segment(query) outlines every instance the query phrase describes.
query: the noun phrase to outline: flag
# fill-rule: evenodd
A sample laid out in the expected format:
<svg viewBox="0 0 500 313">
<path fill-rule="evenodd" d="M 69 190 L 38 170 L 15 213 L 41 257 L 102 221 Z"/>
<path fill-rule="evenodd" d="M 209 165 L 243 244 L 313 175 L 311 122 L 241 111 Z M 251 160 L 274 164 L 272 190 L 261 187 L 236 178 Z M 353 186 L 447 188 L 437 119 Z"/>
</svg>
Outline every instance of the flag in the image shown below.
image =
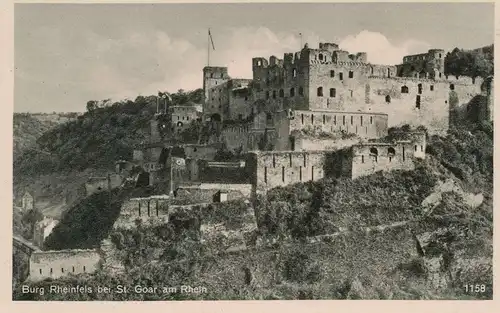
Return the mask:
<svg viewBox="0 0 500 313">
<path fill-rule="evenodd" d="M 171 103 L 172 99 L 171 96 L 167 93 L 158 92 L 158 96 L 162 99 L 168 99 Z"/>
<path fill-rule="evenodd" d="M 213 39 L 211 33 L 209 28 L 208 33 L 210 40 L 213 50 L 215 50 L 215 45 L 214 47 Z"/>
</svg>

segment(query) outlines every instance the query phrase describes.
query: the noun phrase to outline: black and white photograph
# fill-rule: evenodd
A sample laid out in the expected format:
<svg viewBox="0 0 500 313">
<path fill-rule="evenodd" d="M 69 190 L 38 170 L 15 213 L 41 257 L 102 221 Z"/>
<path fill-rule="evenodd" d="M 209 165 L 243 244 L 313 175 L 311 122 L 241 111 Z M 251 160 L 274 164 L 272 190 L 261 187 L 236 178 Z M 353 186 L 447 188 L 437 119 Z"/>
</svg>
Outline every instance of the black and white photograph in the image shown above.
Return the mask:
<svg viewBox="0 0 500 313">
<path fill-rule="evenodd" d="M 168 301 L 269 300 L 493 300 L 493 154 L 495 2 L 268 3 L 143 3 L 14 3 L 13 56 L 12 301 Z"/>
</svg>

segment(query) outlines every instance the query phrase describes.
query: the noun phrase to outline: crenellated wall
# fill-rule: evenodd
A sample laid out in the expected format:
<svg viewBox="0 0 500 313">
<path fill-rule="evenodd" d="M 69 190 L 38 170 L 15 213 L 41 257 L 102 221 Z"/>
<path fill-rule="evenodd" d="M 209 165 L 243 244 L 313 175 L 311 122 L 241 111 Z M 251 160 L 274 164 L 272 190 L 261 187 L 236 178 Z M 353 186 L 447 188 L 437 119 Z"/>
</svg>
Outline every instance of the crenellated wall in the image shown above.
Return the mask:
<svg viewBox="0 0 500 313">
<path fill-rule="evenodd" d="M 325 151 L 310 151 L 306 152 L 284 151 L 253 151 L 249 153 L 246 163 L 248 167 L 252 183 L 255 188 L 257 193 L 264 193 L 268 190 L 275 187 L 288 185 L 293 183 L 319 180 L 325 176 L 325 169 L 326 155 Z"/>
<path fill-rule="evenodd" d="M 387 135 L 388 123 L 388 118 L 387 114 L 352 112 L 313 111 L 294 111 L 294 117 L 290 122 L 290 132 L 297 130 L 301 130 L 309 128 L 318 128 L 324 132 L 333 133 L 341 133 L 354 134 L 363 138 L 379 138 Z"/>
<path fill-rule="evenodd" d="M 412 143 L 408 142 L 408 143 L 389 144 L 381 143 L 369 143 L 361 145 L 354 145 L 351 150 L 352 166 L 352 179 L 363 176 L 369 175 L 379 171 L 404 170 L 410 170 L 414 169 L 414 160 L 413 156 L 414 152 Z"/>
<path fill-rule="evenodd" d="M 134 198 L 124 201 L 121 208 L 119 216 L 115 222 L 113 228 L 127 228 L 136 227 L 136 221 L 140 220 L 143 223 L 164 223 L 168 222 L 169 197 L 165 195 L 163 196 L 155 196 L 144 198 Z"/>
<path fill-rule="evenodd" d="M 81 274 L 82 273 L 93 273 L 98 269 L 101 259 L 99 252 L 93 249 L 91 250 L 70 250 L 48 251 L 41 251 L 33 252 L 30 259 L 30 273 L 29 280 L 34 281 L 39 281 L 48 278 L 56 279 L 64 276 Z"/>
</svg>

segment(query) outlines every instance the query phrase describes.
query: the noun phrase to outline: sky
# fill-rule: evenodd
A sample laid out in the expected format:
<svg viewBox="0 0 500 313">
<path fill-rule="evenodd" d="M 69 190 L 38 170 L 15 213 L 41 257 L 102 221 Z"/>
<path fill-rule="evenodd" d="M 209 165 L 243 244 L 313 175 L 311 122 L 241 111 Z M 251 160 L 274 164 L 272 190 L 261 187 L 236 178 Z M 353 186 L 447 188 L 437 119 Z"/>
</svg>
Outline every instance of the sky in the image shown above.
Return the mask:
<svg viewBox="0 0 500 313">
<path fill-rule="evenodd" d="M 116 101 L 155 94 L 159 91 L 175 92 L 179 89 L 190 90 L 202 87 L 202 68 L 207 65 L 207 28 L 211 29 L 215 50 L 210 52 L 210 66 L 227 66 L 231 77 L 252 78 L 251 57 L 267 57 L 275 55 L 283 59 L 283 53 L 300 51 L 301 41 L 315 47 L 321 42 L 333 42 L 351 53 L 368 52 L 368 62 L 380 64 L 400 64 L 404 55 L 426 52 L 429 48 L 441 48 L 449 51 L 456 47 L 470 49 L 492 44 L 494 40 L 494 9 L 492 3 L 416 3 L 284 4 L 249 3 L 245 4 L 16 4 L 14 12 L 15 112 L 71 112 L 84 111 L 88 100 L 112 99 Z"/>
</svg>

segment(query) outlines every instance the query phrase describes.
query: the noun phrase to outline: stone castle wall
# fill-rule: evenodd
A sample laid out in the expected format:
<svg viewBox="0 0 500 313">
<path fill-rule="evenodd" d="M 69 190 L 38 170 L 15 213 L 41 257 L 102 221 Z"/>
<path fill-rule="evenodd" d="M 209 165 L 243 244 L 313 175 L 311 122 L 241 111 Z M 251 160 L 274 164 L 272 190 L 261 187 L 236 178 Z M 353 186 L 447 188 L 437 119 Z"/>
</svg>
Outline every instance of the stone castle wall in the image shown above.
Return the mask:
<svg viewBox="0 0 500 313">
<path fill-rule="evenodd" d="M 247 199 L 251 198 L 252 184 L 239 184 L 217 183 L 218 184 L 203 183 L 185 186 L 180 186 L 176 191 L 176 199 L 188 200 L 200 203 L 209 203 L 216 202 L 215 199 L 218 193 L 222 192 L 227 193 L 227 201 L 237 200 L 238 199 Z"/>
<path fill-rule="evenodd" d="M 85 188 L 87 196 L 89 196 L 93 194 L 98 192 L 107 191 L 108 189 L 108 181 L 107 177 L 93 177 L 89 179 L 89 181 L 85 183 Z M 110 177 L 110 184 L 112 189 L 115 188 L 119 187 L 122 183 L 122 177 L 119 175 L 115 174 L 111 174 Z"/>
<path fill-rule="evenodd" d="M 268 190 L 275 187 L 288 185 L 294 183 L 319 180 L 325 176 L 326 155 L 325 151 L 311 151 L 305 152 L 283 151 L 254 151 L 249 153 L 247 163 L 251 181 L 254 186 L 257 193 L 264 193 Z"/>
<path fill-rule="evenodd" d="M 352 165 L 351 178 L 353 179 L 375 173 L 379 171 L 402 170 L 414 170 L 413 145 L 412 143 L 388 144 L 379 143 L 377 144 L 356 145 L 352 147 L 351 153 Z"/>
<path fill-rule="evenodd" d="M 33 252 L 30 259 L 30 274 L 29 279 L 32 281 L 37 281 L 49 278 L 56 279 L 64 276 L 80 274 L 81 273 L 93 273 L 98 269 L 101 258 L 97 250 L 61 250 L 59 251 L 41 251 Z"/>
<path fill-rule="evenodd" d="M 295 111 L 294 117 L 290 124 L 290 132 L 297 130 L 302 130 L 308 128 L 316 128 L 329 133 L 339 133 L 344 132 L 350 134 L 355 134 L 360 137 L 365 138 L 379 138 L 387 135 L 388 123 L 388 119 L 387 114 L 352 112 L 313 111 Z"/>
<path fill-rule="evenodd" d="M 200 114 L 195 106 L 174 106 L 170 107 L 171 119 L 171 124 L 172 130 L 177 131 L 181 131 L 189 127 L 189 124 L 194 121 L 198 118 Z"/>
<path fill-rule="evenodd" d="M 129 228 L 136 227 L 136 221 L 139 220 L 143 223 L 163 223 L 168 221 L 168 204 L 169 202 L 168 197 L 162 196 L 164 197 L 134 198 L 130 199 L 123 202 L 120 212 L 120 214 L 113 227 L 116 228 Z"/>
</svg>

